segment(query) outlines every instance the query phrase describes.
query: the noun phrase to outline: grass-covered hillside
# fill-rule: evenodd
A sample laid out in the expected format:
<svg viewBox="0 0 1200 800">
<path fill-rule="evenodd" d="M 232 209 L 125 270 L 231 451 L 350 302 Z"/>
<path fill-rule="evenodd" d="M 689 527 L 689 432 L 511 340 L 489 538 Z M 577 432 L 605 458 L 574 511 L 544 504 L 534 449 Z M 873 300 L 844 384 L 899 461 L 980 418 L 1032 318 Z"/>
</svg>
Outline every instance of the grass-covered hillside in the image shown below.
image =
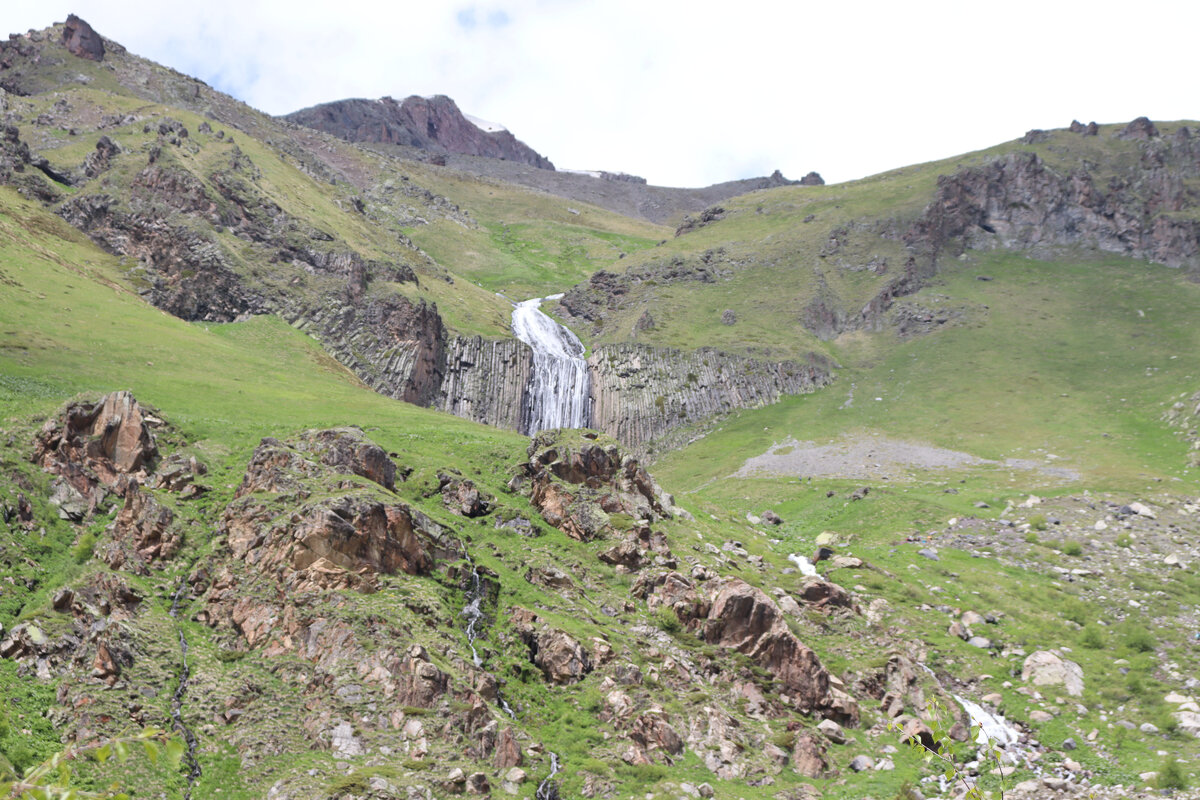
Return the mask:
<svg viewBox="0 0 1200 800">
<path fill-rule="evenodd" d="M 1200 345 L 1195 149 L 1181 122 L 1032 133 L 1019 143 L 836 186 L 784 186 L 731 199 L 669 227 L 286 125 L 109 43 L 99 63 L 67 52 L 58 27 L 4 44 L 0 109 L 0 541 L 0 796 L 52 754 L 156 726 L 186 745 L 181 769 L 137 754 L 125 763 L 78 757 L 71 782 L 89 792 L 118 781 L 137 798 L 696 797 L 763 799 L 960 797 L 972 786 L 990 797 L 1196 797 L 1200 748 L 1200 478 L 1195 461 Z M 593 347 L 636 344 L 833 365 L 830 386 L 757 409 L 676 423 L 675 448 L 647 467 L 604 433 L 549 431 L 530 439 L 372 391 L 387 369 L 437 375 L 455 337 L 508 337 L 509 299 L 570 289 L 556 310 Z M 634 349 L 611 373 L 632 384 L 646 352 Z M 997 754 L 975 738 L 981 716 Z"/>
</svg>

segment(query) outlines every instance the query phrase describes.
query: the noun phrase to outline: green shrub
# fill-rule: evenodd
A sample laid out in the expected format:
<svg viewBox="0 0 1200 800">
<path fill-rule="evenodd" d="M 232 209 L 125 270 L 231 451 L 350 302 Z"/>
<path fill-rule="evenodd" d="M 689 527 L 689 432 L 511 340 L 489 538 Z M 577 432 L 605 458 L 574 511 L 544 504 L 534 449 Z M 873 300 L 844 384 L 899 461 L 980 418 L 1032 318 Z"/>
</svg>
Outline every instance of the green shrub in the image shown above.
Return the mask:
<svg viewBox="0 0 1200 800">
<path fill-rule="evenodd" d="M 1123 532 L 1117 536 L 1115 542 L 1119 547 L 1128 548 L 1132 547 L 1132 537 L 1128 532 Z"/>
<path fill-rule="evenodd" d="M 1049 525 L 1046 516 L 1043 514 L 1036 514 L 1029 519 L 1029 523 L 1032 528 L 1038 531 L 1045 531 Z"/>
<path fill-rule="evenodd" d="M 77 564 L 82 564 L 89 560 L 93 555 L 96 538 L 95 533 L 88 531 L 81 535 L 79 539 L 72 549 L 71 552 L 72 557 Z"/>
<path fill-rule="evenodd" d="M 1157 774 L 1156 783 L 1158 789 L 1181 790 L 1187 789 L 1188 783 L 1186 775 L 1176 759 L 1172 756 L 1167 756 Z"/>
<path fill-rule="evenodd" d="M 1039 536 L 1032 530 L 1026 532 L 1024 539 L 1027 543 L 1037 545 L 1040 541 Z"/>
<path fill-rule="evenodd" d="M 675 611 L 671 606 L 659 606 L 655 616 L 657 625 L 662 631 L 673 635 L 677 633 L 682 629 L 682 625 Z"/>
<path fill-rule="evenodd" d="M 1125 626 L 1123 633 L 1123 642 L 1125 646 L 1138 652 L 1151 652 L 1155 650 L 1156 644 L 1155 638 L 1148 628 L 1140 625 L 1130 624 Z"/>
<path fill-rule="evenodd" d="M 1062 547 L 1062 552 L 1067 555 L 1072 556 L 1080 556 L 1083 551 L 1082 545 L 1079 542 L 1071 540 L 1064 543 Z"/>
<path fill-rule="evenodd" d="M 1099 626 L 1091 624 L 1089 624 L 1084 627 L 1079 640 L 1082 647 L 1090 649 L 1103 649 L 1106 643 L 1104 635 Z"/>
</svg>

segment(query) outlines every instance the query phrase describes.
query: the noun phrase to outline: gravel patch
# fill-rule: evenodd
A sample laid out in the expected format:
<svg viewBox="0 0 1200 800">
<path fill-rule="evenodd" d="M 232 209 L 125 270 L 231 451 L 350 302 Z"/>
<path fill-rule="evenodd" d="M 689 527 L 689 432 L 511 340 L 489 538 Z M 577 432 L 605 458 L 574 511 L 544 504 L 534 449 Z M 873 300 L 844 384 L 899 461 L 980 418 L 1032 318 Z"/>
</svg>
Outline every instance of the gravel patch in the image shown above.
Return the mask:
<svg viewBox="0 0 1200 800">
<path fill-rule="evenodd" d="M 1067 480 L 1078 480 L 1079 474 L 1073 470 L 1059 466 L 1050 467 L 1034 461 L 1010 459 L 1004 462 L 979 458 L 968 453 L 917 442 L 907 441 L 876 435 L 844 436 L 828 444 L 790 439 L 772 445 L 765 453 L 748 459 L 733 476 L 738 478 L 771 476 L 834 477 L 853 479 L 884 479 L 909 470 L 949 470 L 980 466 L 989 466 L 1038 471 L 1050 476 Z"/>
</svg>

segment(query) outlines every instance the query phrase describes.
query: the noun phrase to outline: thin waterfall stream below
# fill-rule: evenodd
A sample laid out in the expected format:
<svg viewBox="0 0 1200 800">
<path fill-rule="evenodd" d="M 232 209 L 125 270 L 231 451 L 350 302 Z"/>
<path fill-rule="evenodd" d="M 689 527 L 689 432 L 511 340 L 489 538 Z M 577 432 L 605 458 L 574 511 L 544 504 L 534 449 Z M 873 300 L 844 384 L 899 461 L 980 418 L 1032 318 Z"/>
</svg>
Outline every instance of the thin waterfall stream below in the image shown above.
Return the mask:
<svg viewBox="0 0 1200 800">
<path fill-rule="evenodd" d="M 465 632 L 472 655 L 473 662 L 476 667 L 482 666 L 483 660 L 474 644 L 480 635 L 478 627 L 483 617 L 482 603 L 486 595 L 486 591 L 477 566 L 468 559 L 470 570 L 469 582 L 466 594 L 466 603 L 461 613 L 467 620 Z"/>
<path fill-rule="evenodd" d="M 554 428 L 581 428 L 589 425 L 590 381 L 584 346 L 573 333 L 540 310 L 541 302 L 562 296 L 554 295 L 545 298 L 534 298 L 516 304 L 512 316 L 512 329 L 515 336 L 533 350 L 533 368 L 525 394 L 521 416 L 521 432 L 531 436 L 542 430 Z"/>
<path fill-rule="evenodd" d="M 551 765 L 551 770 L 549 775 L 539 784 L 535 794 L 536 800 L 559 800 L 559 796 L 558 783 L 552 780 L 560 770 L 557 754 L 550 751 Z"/>
<path fill-rule="evenodd" d="M 181 624 L 178 628 L 178 636 L 181 654 L 181 663 L 178 684 L 172 698 L 171 715 L 173 726 L 184 738 L 186 746 L 184 761 L 187 771 L 187 786 L 184 791 L 184 800 L 190 800 L 193 787 L 203 773 L 197 758 L 198 741 L 193 731 L 188 727 L 183 718 L 182 707 L 187 694 L 190 676 L 190 669 L 188 663 L 188 643 Z M 179 623 L 179 603 L 186 584 L 185 579 L 181 578 L 173 597 L 169 615 Z"/>
</svg>

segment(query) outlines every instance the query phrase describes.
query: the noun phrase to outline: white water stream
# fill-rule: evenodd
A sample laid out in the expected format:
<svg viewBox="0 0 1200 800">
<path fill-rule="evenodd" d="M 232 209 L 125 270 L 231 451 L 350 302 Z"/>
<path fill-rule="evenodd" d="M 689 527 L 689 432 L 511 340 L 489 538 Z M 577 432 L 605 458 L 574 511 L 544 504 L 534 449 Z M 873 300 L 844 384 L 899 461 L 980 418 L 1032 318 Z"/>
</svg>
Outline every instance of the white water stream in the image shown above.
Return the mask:
<svg viewBox="0 0 1200 800">
<path fill-rule="evenodd" d="M 516 304 L 512 316 L 512 329 L 515 336 L 533 349 L 533 369 L 521 418 L 522 432 L 531 436 L 542 430 L 554 428 L 583 428 L 589 423 L 589 376 L 582 343 L 572 332 L 539 310 L 543 299 L 554 299 L 560 295 L 543 298 L 535 298 Z"/>
<path fill-rule="evenodd" d="M 558 800 L 559 797 L 558 786 L 553 779 L 560 769 L 556 753 L 550 751 L 551 763 L 551 771 L 548 777 L 541 782 L 538 787 L 535 794 L 536 800 Z"/>
<path fill-rule="evenodd" d="M 799 570 L 802 575 L 807 576 L 817 576 L 818 574 L 815 567 L 809 559 L 801 554 L 789 554 L 788 558 Z"/>
<path fill-rule="evenodd" d="M 1019 733 L 1000 714 L 993 714 L 972 701 L 963 698 L 957 695 L 953 695 L 954 699 L 962 706 L 972 720 L 973 725 L 979 725 L 980 729 L 976 742 L 978 744 L 986 744 L 989 740 L 1004 750 L 1007 756 L 1013 763 L 1017 763 L 1017 754 L 1010 749 L 1019 744 Z"/>
</svg>

